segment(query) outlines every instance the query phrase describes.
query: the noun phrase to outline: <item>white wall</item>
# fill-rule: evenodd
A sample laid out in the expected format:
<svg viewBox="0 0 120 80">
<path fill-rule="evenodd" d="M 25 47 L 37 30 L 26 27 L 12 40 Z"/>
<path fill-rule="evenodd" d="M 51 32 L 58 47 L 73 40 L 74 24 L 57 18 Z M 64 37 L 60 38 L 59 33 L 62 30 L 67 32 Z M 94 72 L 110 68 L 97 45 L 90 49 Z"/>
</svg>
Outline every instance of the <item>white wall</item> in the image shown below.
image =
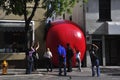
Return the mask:
<svg viewBox="0 0 120 80">
<path fill-rule="evenodd" d="M 99 0 L 88 0 L 88 3 L 86 5 L 86 31 L 89 31 L 90 34 L 94 33 L 103 23 L 104 22 L 100 22 L 96 21 L 99 19 Z M 111 0 L 111 18 L 113 22 L 115 21 L 119 22 L 120 20 L 120 0 Z"/>
</svg>

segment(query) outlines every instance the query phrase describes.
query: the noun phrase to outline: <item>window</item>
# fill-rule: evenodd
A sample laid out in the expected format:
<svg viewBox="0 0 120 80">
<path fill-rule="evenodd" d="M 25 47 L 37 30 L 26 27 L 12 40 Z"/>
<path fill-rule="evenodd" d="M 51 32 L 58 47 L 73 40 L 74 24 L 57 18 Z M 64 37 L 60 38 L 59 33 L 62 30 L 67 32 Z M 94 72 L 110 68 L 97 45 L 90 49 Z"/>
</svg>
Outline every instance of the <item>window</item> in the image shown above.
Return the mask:
<svg viewBox="0 0 120 80">
<path fill-rule="evenodd" d="M 69 18 L 70 21 L 72 21 L 72 15 L 70 15 Z"/>
<path fill-rule="evenodd" d="M 24 52 L 25 50 L 25 34 L 24 36 L 25 32 L 3 32 L 3 36 L 0 38 L 4 38 L 1 40 L 1 43 L 4 44 L 0 46 L 1 52 L 1 53 L 5 52 L 6 53 L 19 52 Z"/>
<path fill-rule="evenodd" d="M 6 53 L 21 52 L 25 52 L 26 43 L 27 41 L 26 42 L 26 37 L 25 33 L 26 35 L 25 30 L 25 23 L 24 21 L 10 20 L 0 20 L 0 53 Z M 30 23 L 29 32 L 30 30 L 29 35 L 30 33 L 29 39 L 30 45 L 32 42 L 33 40 L 34 42 L 34 23 L 33 21 Z"/>
<path fill-rule="evenodd" d="M 99 0 L 99 20 L 97 21 L 111 21 L 111 0 Z"/>
</svg>

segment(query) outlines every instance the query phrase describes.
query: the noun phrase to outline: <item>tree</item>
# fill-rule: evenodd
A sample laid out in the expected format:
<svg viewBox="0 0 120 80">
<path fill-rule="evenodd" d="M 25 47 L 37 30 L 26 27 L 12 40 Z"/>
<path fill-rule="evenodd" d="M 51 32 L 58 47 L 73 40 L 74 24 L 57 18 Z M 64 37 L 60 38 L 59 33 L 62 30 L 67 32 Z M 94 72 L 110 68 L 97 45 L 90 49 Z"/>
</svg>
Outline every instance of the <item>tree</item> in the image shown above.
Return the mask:
<svg viewBox="0 0 120 80">
<path fill-rule="evenodd" d="M 87 0 L 43 0 L 42 4 L 42 8 L 46 9 L 45 17 L 46 16 L 47 17 L 51 17 L 53 14 L 60 15 L 64 14 L 65 12 L 70 13 L 71 13 L 71 8 L 75 6 L 74 5 L 80 1 L 87 2 Z"/>
</svg>

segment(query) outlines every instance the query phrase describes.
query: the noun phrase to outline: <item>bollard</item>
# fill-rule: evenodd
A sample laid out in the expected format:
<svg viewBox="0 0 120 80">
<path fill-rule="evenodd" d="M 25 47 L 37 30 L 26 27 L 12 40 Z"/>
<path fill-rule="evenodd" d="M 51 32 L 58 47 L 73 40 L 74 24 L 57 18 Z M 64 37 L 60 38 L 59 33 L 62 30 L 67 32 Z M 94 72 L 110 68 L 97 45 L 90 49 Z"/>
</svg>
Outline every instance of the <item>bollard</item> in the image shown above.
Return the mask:
<svg viewBox="0 0 120 80">
<path fill-rule="evenodd" d="M 2 74 L 7 74 L 8 63 L 5 59 L 2 63 Z"/>
</svg>

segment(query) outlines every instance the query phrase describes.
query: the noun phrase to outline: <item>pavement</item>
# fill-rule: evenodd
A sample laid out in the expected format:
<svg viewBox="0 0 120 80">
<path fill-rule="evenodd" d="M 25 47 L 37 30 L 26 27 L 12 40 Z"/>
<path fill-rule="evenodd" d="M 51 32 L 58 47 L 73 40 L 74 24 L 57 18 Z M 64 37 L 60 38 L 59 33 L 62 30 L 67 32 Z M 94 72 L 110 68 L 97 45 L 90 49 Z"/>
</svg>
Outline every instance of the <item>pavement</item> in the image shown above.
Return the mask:
<svg viewBox="0 0 120 80">
<path fill-rule="evenodd" d="M 94 77 L 91 76 L 91 68 L 89 67 L 84 67 L 82 68 L 82 72 L 79 72 L 77 68 L 73 68 L 73 71 L 71 72 L 67 72 L 67 76 L 59 76 L 58 73 L 58 68 L 54 68 L 52 72 L 46 72 L 46 69 L 42 68 L 43 69 L 37 69 L 37 71 L 35 71 L 30 74 L 25 74 L 25 71 L 27 70 L 23 69 L 8 69 L 8 71 L 6 75 L 2 75 L 2 69 L 0 69 L 0 80 L 120 80 L 120 66 L 106 66 L 104 67 L 102 66 L 100 67 L 101 71 L 101 76 L 99 77 L 96 76 Z"/>
</svg>

